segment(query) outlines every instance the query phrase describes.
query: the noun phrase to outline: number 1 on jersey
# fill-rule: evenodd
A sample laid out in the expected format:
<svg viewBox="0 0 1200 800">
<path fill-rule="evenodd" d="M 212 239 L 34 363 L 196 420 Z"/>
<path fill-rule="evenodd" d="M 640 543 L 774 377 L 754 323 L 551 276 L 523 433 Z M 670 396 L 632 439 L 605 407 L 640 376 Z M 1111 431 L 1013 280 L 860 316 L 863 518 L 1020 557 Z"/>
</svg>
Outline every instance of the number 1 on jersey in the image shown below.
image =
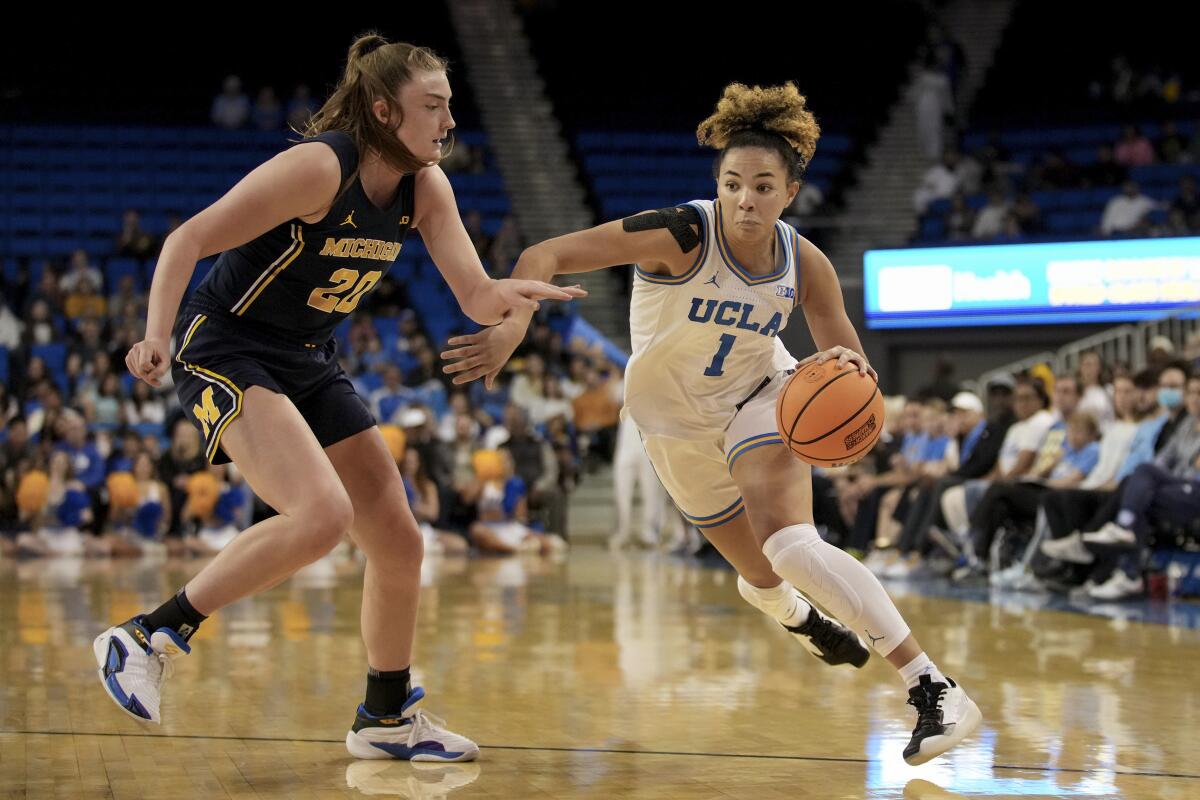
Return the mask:
<svg viewBox="0 0 1200 800">
<path fill-rule="evenodd" d="M 719 347 L 710 364 L 704 372 L 704 375 L 710 377 L 718 377 L 723 375 L 723 364 L 725 359 L 729 354 L 736 340 L 735 336 L 731 334 L 721 334 Z"/>
</svg>

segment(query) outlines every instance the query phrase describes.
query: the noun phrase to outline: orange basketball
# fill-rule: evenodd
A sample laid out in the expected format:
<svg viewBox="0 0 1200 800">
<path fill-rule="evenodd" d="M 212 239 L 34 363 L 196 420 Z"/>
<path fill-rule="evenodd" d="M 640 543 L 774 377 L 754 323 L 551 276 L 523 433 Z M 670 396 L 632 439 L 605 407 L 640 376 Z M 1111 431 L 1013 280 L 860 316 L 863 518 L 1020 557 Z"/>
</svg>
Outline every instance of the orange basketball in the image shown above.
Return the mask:
<svg viewBox="0 0 1200 800">
<path fill-rule="evenodd" d="M 792 375 L 778 395 L 776 409 L 777 424 L 783 438 L 798 458 L 814 466 L 833 467 L 854 463 L 871 450 L 883 429 L 884 415 L 884 399 L 874 379 L 860 374 L 852 363 L 838 370 L 835 359 L 819 364 L 808 364 Z"/>
</svg>

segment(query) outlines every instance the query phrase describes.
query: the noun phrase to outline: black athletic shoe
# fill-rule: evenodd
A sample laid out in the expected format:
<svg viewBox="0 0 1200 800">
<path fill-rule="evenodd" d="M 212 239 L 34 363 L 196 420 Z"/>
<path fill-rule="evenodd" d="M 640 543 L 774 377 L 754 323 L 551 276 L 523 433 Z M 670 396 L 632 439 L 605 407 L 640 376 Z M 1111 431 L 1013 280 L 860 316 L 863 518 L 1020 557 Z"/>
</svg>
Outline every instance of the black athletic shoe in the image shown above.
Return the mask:
<svg viewBox="0 0 1200 800">
<path fill-rule="evenodd" d="M 942 754 L 963 740 L 979 726 L 982 718 L 979 708 L 951 678 L 946 679 L 948 683 L 932 682 L 929 676 L 922 675 L 919 685 L 909 690 L 910 699 L 906 702 L 917 709 L 918 719 L 911 738 L 903 753 L 904 760 L 911 765 L 920 765 Z"/>
<path fill-rule="evenodd" d="M 855 633 L 840 623 L 820 613 L 815 606 L 812 606 L 806 622 L 794 627 L 783 625 L 809 652 L 819 659 L 830 665 L 849 663 L 859 669 L 869 661 L 870 652 Z"/>
</svg>

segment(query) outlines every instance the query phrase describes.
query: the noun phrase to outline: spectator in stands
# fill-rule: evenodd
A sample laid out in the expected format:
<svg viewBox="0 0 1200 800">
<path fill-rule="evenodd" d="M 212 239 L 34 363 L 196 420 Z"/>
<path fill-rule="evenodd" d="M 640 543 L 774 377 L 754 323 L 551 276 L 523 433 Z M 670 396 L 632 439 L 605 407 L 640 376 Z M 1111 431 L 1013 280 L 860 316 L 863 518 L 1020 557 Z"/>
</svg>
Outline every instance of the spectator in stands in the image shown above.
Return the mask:
<svg viewBox="0 0 1200 800">
<path fill-rule="evenodd" d="M 106 299 L 98 293 L 99 285 L 94 283 L 89 279 L 85 278 L 77 282 L 74 289 L 67 295 L 64 305 L 64 313 L 67 319 L 73 322 L 77 322 L 83 318 L 97 319 L 106 317 L 108 308 Z"/>
<path fill-rule="evenodd" d="M 899 558 L 894 567 L 885 573 L 890 576 L 904 576 L 919 564 L 919 556 L 929 551 L 934 544 L 947 541 L 942 533 L 944 522 L 941 517 L 940 504 L 942 494 L 948 489 L 970 480 L 982 479 L 992 471 L 1009 428 L 1015 421 L 1012 411 L 1012 379 L 1008 375 L 988 383 L 988 418 L 983 418 L 984 407 L 978 397 L 968 392 L 961 392 L 953 398 L 952 404 L 956 435 L 960 438 L 958 467 L 917 493 L 908 508 L 901 512 L 903 525 L 898 541 Z M 938 538 L 930 538 L 935 531 Z"/>
<path fill-rule="evenodd" d="M 815 213 L 823 203 L 825 198 L 824 194 L 818 186 L 810 181 L 804 181 L 793 202 L 785 212 L 784 217 L 787 221 L 795 220 L 794 225 L 800 225 L 804 224 L 805 219 Z"/>
<path fill-rule="evenodd" d="M 1134 125 L 1125 125 L 1122 129 L 1121 138 L 1116 144 L 1114 150 L 1114 159 L 1117 164 L 1128 168 L 1146 166 L 1155 163 L 1155 153 L 1152 144 Z"/>
<path fill-rule="evenodd" d="M 307 125 L 310 118 L 317 108 L 311 96 L 311 90 L 307 85 L 301 84 L 296 86 L 287 107 L 286 114 L 287 125 L 293 130 L 302 131 Z"/>
<path fill-rule="evenodd" d="M 468 543 L 462 536 L 436 528 L 440 517 L 440 501 L 438 489 L 425 467 L 420 451 L 415 448 L 406 448 L 400 463 L 400 469 L 408 500 L 421 532 L 426 554 L 462 555 L 468 551 Z"/>
<path fill-rule="evenodd" d="M 1177 126 L 1174 121 L 1168 120 L 1162 124 L 1162 132 L 1157 145 L 1158 159 L 1164 163 L 1178 163 L 1183 160 L 1187 147 L 1187 141 L 1179 132 Z"/>
<path fill-rule="evenodd" d="M 284 110 L 272 86 L 264 86 L 260 90 L 255 101 L 252 113 L 253 126 L 260 131 L 268 131 L 277 130 L 282 126 L 284 119 Z"/>
<path fill-rule="evenodd" d="M 969 524 L 971 515 L 994 480 L 1016 480 L 1033 470 L 1051 427 L 1055 424 L 1055 416 L 1049 409 L 1050 399 L 1041 380 L 1022 375 L 1015 383 L 1014 405 L 1017 421 L 1009 427 L 992 470 L 986 478 L 968 481 L 962 485 L 946 488 L 941 497 L 942 513 L 950 532 L 954 535 L 959 546 L 965 548 L 969 541 Z"/>
<path fill-rule="evenodd" d="M 383 385 L 371 392 L 367 396 L 368 403 L 376 419 L 383 423 L 395 421 L 398 412 L 409 405 L 414 399 L 414 393 L 404 385 L 400 368 L 394 364 L 389 364 L 383 368 Z"/>
<path fill-rule="evenodd" d="M 1011 212 L 1015 217 L 1022 233 L 1026 235 L 1036 234 L 1042 230 L 1041 210 L 1029 194 L 1022 192 L 1011 207 Z"/>
<path fill-rule="evenodd" d="M 491 248 L 492 238 L 483 230 L 481 213 L 476 210 L 469 210 L 463 216 L 463 224 L 480 259 L 485 261 Z"/>
<path fill-rule="evenodd" d="M 961 189 L 952 196 L 950 208 L 946 213 L 944 223 L 948 239 L 952 241 L 961 241 L 971 238 L 974 225 L 975 212 L 968 207 L 965 195 Z"/>
<path fill-rule="evenodd" d="M 575 426 L 578 434 L 579 448 L 587 466 L 594 467 L 595 462 L 590 460 L 589 456 L 597 456 L 605 461 L 610 461 L 615 450 L 617 429 L 622 401 L 619 380 L 613 373 L 608 364 L 601 368 L 589 368 L 586 380 L 587 388 L 573 402 Z"/>
<path fill-rule="evenodd" d="M 119 256 L 139 258 L 147 258 L 155 252 L 156 243 L 153 236 L 144 230 L 141 226 L 139 213 L 134 209 L 126 209 L 122 218 L 122 228 L 116 239 L 115 253 Z"/>
<path fill-rule="evenodd" d="M 1053 149 L 1043 155 L 1038 164 L 1034 166 L 1030 173 L 1028 183 L 1030 189 L 1034 191 L 1070 189 L 1079 185 L 1081 178 L 1079 169 L 1058 149 Z"/>
<path fill-rule="evenodd" d="M 1123 55 L 1118 55 L 1111 60 L 1109 70 L 1109 75 L 1106 85 L 1098 81 L 1093 82 L 1090 88 L 1090 92 L 1093 97 L 1101 100 L 1110 98 L 1118 104 L 1127 104 L 1133 100 L 1136 77 L 1127 57 Z"/>
<path fill-rule="evenodd" d="M 251 105 L 248 96 L 243 92 L 241 80 L 237 75 L 230 75 L 224 79 L 222 92 L 214 99 L 211 110 L 211 120 L 215 126 L 231 130 L 244 127 L 248 122 L 251 112 Z"/>
<path fill-rule="evenodd" d="M 511 404 L 504 410 L 504 426 L 509 433 L 509 437 L 502 447 L 512 455 L 516 475 L 520 476 L 528 489 L 531 510 L 545 520 L 548 531 L 563 532 L 566 517 L 565 498 L 559 486 L 558 475 L 558 461 L 551 446 L 535 432 L 525 412 L 518 406 Z"/>
<path fill-rule="evenodd" d="M 90 260 L 85 250 L 77 248 L 71 255 L 67 272 L 58 281 L 58 288 L 63 295 L 76 291 L 80 282 L 86 280 L 94 287 L 100 287 L 103 283 L 103 276 L 101 272 Z"/>
<path fill-rule="evenodd" d="M 502 472 L 494 479 L 481 481 L 477 494 L 478 520 L 471 526 L 471 538 L 480 551 L 500 555 L 510 555 L 520 552 L 534 552 L 547 555 L 565 550 L 566 543 L 560 536 L 538 532 L 529 526 L 529 506 L 526 482 L 514 472 L 514 462 L 510 452 L 501 450 Z"/>
<path fill-rule="evenodd" d="M 11 394 L 8 383 L 0 383 L 0 424 L 5 424 L 20 413 L 19 403 L 16 397 Z M 0 427 L 0 443 L 3 443 L 6 429 Z"/>
<path fill-rule="evenodd" d="M 109 372 L 89 391 L 81 395 L 78 399 L 84 410 L 88 423 L 95 425 L 114 428 L 123 422 L 122 410 L 124 399 L 120 379 L 115 373 Z"/>
<path fill-rule="evenodd" d="M 154 389 L 143 381 L 134 381 L 132 389 L 132 396 L 124 403 L 124 414 L 127 425 L 164 425 L 166 418 L 166 404 L 161 395 L 155 393 Z"/>
<path fill-rule="evenodd" d="M 523 239 L 514 216 L 510 214 L 505 216 L 498 231 L 492 241 L 487 260 L 491 275 L 505 277 L 509 275 L 524 246 Z"/>
<path fill-rule="evenodd" d="M 1193 377 L 1188 379 L 1185 406 L 1187 413 L 1165 447 L 1161 449 L 1153 461 L 1139 464 L 1121 485 L 1115 518 L 1094 531 L 1085 530 L 1080 537 L 1090 553 L 1098 555 L 1086 593 L 1094 600 L 1120 600 L 1139 595 L 1144 591 L 1140 568 L 1158 525 L 1188 525 L 1200 517 L 1200 378 Z M 1114 547 L 1132 549 L 1120 555 L 1111 554 Z"/>
<path fill-rule="evenodd" d="M 984 240 L 991 239 L 1001 235 L 1004 231 L 1004 223 L 1009 211 L 1009 205 L 1003 191 L 998 188 L 994 188 L 989 191 L 988 203 L 976 215 L 970 236 L 975 239 Z"/>
<path fill-rule="evenodd" d="M 510 391 L 511 402 L 529 413 L 541 401 L 545 399 L 546 368 L 544 359 L 541 354 L 535 352 L 529 354 L 526 360 L 523 372 L 513 380 Z"/>
<path fill-rule="evenodd" d="M 942 355 L 935 361 L 930 382 L 916 391 L 917 400 L 923 401 L 933 398 L 940 398 L 944 403 L 949 403 L 953 397 L 959 393 L 960 387 L 959 382 L 953 379 L 956 369 L 953 361 L 949 357 Z"/>
<path fill-rule="evenodd" d="M 77 335 L 71 343 L 69 353 L 78 354 L 82 360 L 84 372 L 87 378 L 97 383 L 107 374 L 112 371 L 112 360 L 102 339 L 102 326 L 96 318 L 88 317 L 81 320 L 77 325 Z"/>
<path fill-rule="evenodd" d="M 1077 377 L 1081 393 L 1079 410 L 1089 413 L 1098 421 L 1101 431 L 1105 431 L 1114 418 L 1114 409 L 1109 386 L 1111 379 L 1106 375 L 1103 362 L 1098 352 L 1093 349 L 1081 353 Z"/>
<path fill-rule="evenodd" d="M 1143 194 L 1135 181 L 1127 180 L 1122 187 L 1122 193 L 1109 200 L 1105 208 L 1100 225 L 1101 233 L 1106 236 L 1139 234 L 1147 229 L 1147 215 L 1160 206 L 1157 202 Z"/>
<path fill-rule="evenodd" d="M 138 291 L 134 275 L 125 274 L 119 280 L 116 287 L 109 287 L 112 291 L 107 300 L 109 315 L 114 325 L 141 320 L 145 316 L 147 296 Z"/>
<path fill-rule="evenodd" d="M 1165 448 L 1186 415 L 1182 399 L 1187 377 L 1187 364 L 1174 364 L 1157 373 L 1151 369 L 1142 370 L 1134 378 L 1137 428 L 1124 451 L 1124 456 L 1114 476 L 1101 482 L 1098 478 L 1084 487 L 1090 491 L 1060 492 L 1046 498 L 1043 504 L 1052 540 L 1042 543 L 1041 552 L 1057 560 L 1078 563 L 1091 563 L 1093 558 L 1087 554 L 1080 530 L 1096 531 L 1115 518 L 1119 497 L 1118 486 L 1141 465 L 1152 461 L 1157 453 Z"/>
<path fill-rule="evenodd" d="M 1179 181 L 1179 193 L 1171 203 L 1170 208 L 1172 212 L 1177 212 L 1181 215 L 1188 230 L 1195 231 L 1200 231 L 1200 194 L 1197 190 L 1197 183 L 1195 177 L 1191 175 L 1185 175 Z"/>
<path fill-rule="evenodd" d="M 468 420 L 472 438 L 478 436 L 480 429 L 480 424 L 476 417 L 468 393 L 461 389 L 456 389 L 449 395 L 449 410 L 439 418 L 437 437 L 439 441 L 447 443 L 454 442 L 456 438 L 460 419 Z"/>
<path fill-rule="evenodd" d="M 7 348 L 10 352 L 18 349 L 22 343 L 25 327 L 25 323 L 20 320 L 9 306 L 4 291 L 0 288 L 0 347 Z"/>
<path fill-rule="evenodd" d="M 935 54 L 931 51 L 926 57 L 921 71 L 916 80 L 916 127 L 921 154 L 928 160 L 938 159 L 944 148 L 944 134 L 947 118 L 954 114 L 954 103 L 950 80 Z"/>
<path fill-rule="evenodd" d="M 1123 183 L 1128 176 L 1128 170 L 1115 161 L 1112 147 L 1108 145 L 1100 145 L 1097 150 L 1097 156 L 1095 162 L 1084 169 L 1083 174 L 1084 185 L 1088 187 L 1102 187 L 1117 186 Z"/>
<path fill-rule="evenodd" d="M 200 446 L 201 442 L 198 429 L 187 419 L 181 417 L 174 423 L 171 446 L 161 457 L 158 464 L 158 472 L 163 482 L 170 488 L 171 514 L 170 532 L 177 535 L 181 532 L 180 519 L 180 512 L 187 497 L 188 478 L 193 474 L 206 468 L 206 460 Z"/>
<path fill-rule="evenodd" d="M 185 540 L 189 553 L 199 556 L 216 555 L 239 535 L 240 529 L 236 523 L 242 508 L 249 499 L 244 482 L 232 464 L 214 464 L 197 471 L 187 478 L 187 498 L 180 515 L 186 533 Z"/>
<path fill-rule="evenodd" d="M 930 167 L 924 174 L 918 187 L 914 193 L 914 205 L 917 212 L 921 214 L 925 213 L 930 203 L 936 200 L 949 198 L 959 189 L 960 178 L 957 172 L 959 156 L 956 150 L 949 150 L 942 157 L 940 162 Z"/>
</svg>

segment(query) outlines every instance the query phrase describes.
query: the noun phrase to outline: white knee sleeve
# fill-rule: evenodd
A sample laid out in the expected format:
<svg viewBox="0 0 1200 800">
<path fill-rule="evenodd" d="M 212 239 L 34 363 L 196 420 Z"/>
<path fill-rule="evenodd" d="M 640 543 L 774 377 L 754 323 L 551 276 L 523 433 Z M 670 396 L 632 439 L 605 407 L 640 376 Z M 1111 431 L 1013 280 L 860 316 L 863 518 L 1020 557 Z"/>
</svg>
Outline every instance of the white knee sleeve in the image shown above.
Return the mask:
<svg viewBox="0 0 1200 800">
<path fill-rule="evenodd" d="M 885 656 L 909 636 L 909 628 L 874 575 L 853 557 L 821 540 L 815 528 L 807 523 L 781 529 L 764 542 L 763 551 L 776 573 L 820 604 L 832 615 L 867 639 L 877 652 Z"/>
</svg>

